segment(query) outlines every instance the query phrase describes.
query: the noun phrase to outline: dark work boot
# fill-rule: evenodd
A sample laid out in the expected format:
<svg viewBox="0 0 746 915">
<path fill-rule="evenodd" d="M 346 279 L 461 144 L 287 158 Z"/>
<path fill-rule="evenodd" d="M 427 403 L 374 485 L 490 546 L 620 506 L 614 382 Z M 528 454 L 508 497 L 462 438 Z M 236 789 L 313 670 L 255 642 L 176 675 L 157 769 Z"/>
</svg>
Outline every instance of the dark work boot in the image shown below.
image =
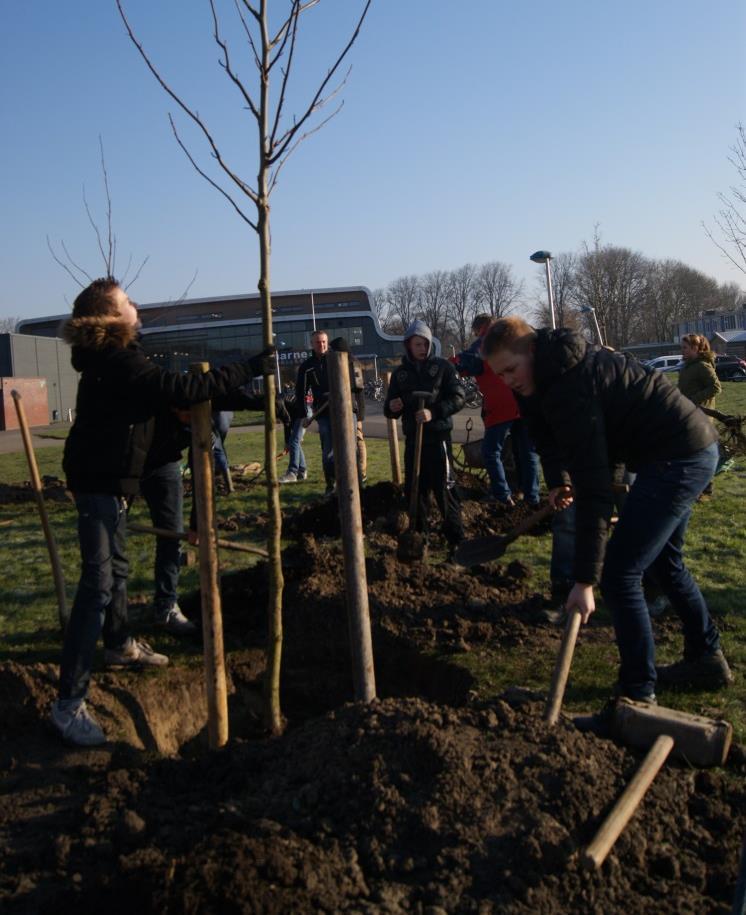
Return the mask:
<svg viewBox="0 0 746 915">
<path fill-rule="evenodd" d="M 727 687 L 734 679 L 722 650 L 718 650 L 702 655 L 692 660 L 686 659 L 667 665 L 656 668 L 658 682 L 659 686 L 666 687 L 689 686 L 704 689 L 716 689 Z"/>
</svg>

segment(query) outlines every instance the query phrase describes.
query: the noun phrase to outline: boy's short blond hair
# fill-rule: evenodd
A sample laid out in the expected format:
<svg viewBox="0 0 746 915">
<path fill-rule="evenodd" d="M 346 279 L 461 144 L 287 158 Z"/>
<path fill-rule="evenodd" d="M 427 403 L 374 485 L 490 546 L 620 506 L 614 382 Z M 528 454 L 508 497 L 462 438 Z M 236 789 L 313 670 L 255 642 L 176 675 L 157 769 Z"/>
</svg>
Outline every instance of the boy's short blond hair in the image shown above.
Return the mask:
<svg viewBox="0 0 746 915">
<path fill-rule="evenodd" d="M 483 355 L 487 358 L 500 350 L 507 349 L 515 353 L 527 353 L 536 339 L 536 332 L 534 328 L 522 319 L 514 316 L 499 319 L 492 325 L 485 337 L 482 346 Z"/>
</svg>

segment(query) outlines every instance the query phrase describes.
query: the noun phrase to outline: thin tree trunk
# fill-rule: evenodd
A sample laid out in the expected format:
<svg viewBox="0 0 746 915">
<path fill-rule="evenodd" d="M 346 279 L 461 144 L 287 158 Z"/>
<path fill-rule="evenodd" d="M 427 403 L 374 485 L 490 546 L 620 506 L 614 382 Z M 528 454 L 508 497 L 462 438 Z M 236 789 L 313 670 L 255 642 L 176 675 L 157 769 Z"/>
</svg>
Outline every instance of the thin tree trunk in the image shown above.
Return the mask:
<svg viewBox="0 0 746 915">
<path fill-rule="evenodd" d="M 281 734 L 283 727 L 280 699 L 280 672 L 283 634 L 282 623 L 282 603 L 284 582 L 281 552 L 281 532 L 282 520 L 276 460 L 275 409 L 275 374 L 264 375 L 265 405 L 265 470 L 267 482 L 267 504 L 269 523 L 267 544 L 269 577 L 267 658 L 264 685 L 264 712 L 265 726 L 272 735 Z M 258 199 L 257 206 L 258 220 L 257 224 L 260 250 L 260 276 L 258 287 L 262 303 L 263 339 L 265 347 L 273 345 L 270 274 L 271 243 L 268 188 L 269 126 L 269 37 L 267 27 L 266 0 L 262 0 L 261 9 L 263 72 L 268 75 L 262 80 L 259 131 L 259 170 L 257 183 Z"/>
</svg>

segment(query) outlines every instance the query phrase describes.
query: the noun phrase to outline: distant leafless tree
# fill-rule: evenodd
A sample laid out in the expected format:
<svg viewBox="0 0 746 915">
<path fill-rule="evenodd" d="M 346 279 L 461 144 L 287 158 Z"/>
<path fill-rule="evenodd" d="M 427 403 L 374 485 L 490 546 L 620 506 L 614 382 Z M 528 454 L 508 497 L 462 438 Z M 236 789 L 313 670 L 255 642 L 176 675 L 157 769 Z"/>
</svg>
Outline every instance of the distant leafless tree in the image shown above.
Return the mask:
<svg viewBox="0 0 746 915">
<path fill-rule="evenodd" d="M 463 349 L 466 345 L 470 335 L 471 323 L 481 304 L 481 293 L 479 288 L 477 267 L 473 264 L 468 263 L 450 272 L 449 281 L 449 311 L 453 331 L 459 347 Z"/>
<path fill-rule="evenodd" d="M 22 320 L 20 316 L 9 316 L 7 317 L 0 317 L 0 333 L 14 333 L 17 323 Z"/>
<path fill-rule="evenodd" d="M 372 291 L 373 298 L 372 305 L 373 311 L 377 318 L 382 328 L 386 328 L 388 308 L 386 292 L 385 288 L 379 288 Z"/>
<path fill-rule="evenodd" d="M 255 180 L 244 177 L 229 162 L 202 113 L 186 102 L 166 81 L 134 33 L 124 13 L 122 0 L 115 1 L 130 38 L 158 83 L 202 137 L 218 177 L 211 176 L 185 144 L 171 114 L 169 119 L 175 139 L 198 174 L 222 195 L 244 223 L 256 232 L 259 241 L 260 275 L 258 286 L 262 305 L 264 346 L 271 346 L 273 339 L 270 276 L 271 237 L 270 230 L 270 198 L 285 164 L 298 146 L 339 112 L 341 103 L 326 117 L 316 118 L 325 106 L 340 93 L 350 72 L 338 78 L 341 66 L 359 34 L 372 0 L 361 1 L 361 11 L 350 37 L 330 67 L 309 92 L 300 114 L 287 119 L 286 104 L 298 46 L 299 27 L 309 9 L 317 5 L 319 0 L 289 0 L 278 21 L 270 23 L 269 0 L 236 0 L 231 4 L 235 17 L 225 30 L 217 10 L 218 0 L 209 0 L 213 39 L 218 49 L 218 61 L 257 133 L 258 162 Z M 275 382 L 273 374 L 265 377 L 265 469 L 267 481 L 269 576 L 268 622 L 269 626 L 267 670 L 265 678 L 265 723 L 274 735 L 283 729 L 279 694 L 282 627 L 281 511 L 276 460 L 275 411 Z M 256 84 L 252 87 L 240 73 L 242 66 L 241 52 L 256 69 Z M 238 41 L 241 49 L 237 58 L 232 54 Z M 303 82 L 308 85 L 308 75 L 303 73 Z"/>
<path fill-rule="evenodd" d="M 418 276 L 408 275 L 396 279 L 387 286 L 385 294 L 388 307 L 389 322 L 395 321 L 405 329 L 418 315 L 420 311 L 420 288 Z"/>
<path fill-rule="evenodd" d="M 512 267 L 498 261 L 484 263 L 478 270 L 476 284 L 480 301 L 480 308 L 495 318 L 503 317 L 509 314 L 519 302 L 523 293 L 524 283 L 514 277 Z"/>
<path fill-rule="evenodd" d="M 429 327 L 435 337 L 442 339 L 447 331 L 448 318 L 449 290 L 449 276 L 446 270 L 435 270 L 427 273 L 420 279 L 420 300 L 423 319 Z"/>
<path fill-rule="evenodd" d="M 106 220 L 105 229 L 101 227 L 92 214 L 84 186 L 82 191 L 84 207 L 88 221 L 95 234 L 98 251 L 103 265 L 103 276 L 117 276 L 117 237 L 113 229 L 112 210 L 112 200 L 102 138 L 99 134 L 100 163 L 106 202 L 105 216 Z M 45 240 L 52 257 L 59 266 L 82 288 L 92 282 L 95 276 L 102 275 L 100 270 L 88 271 L 72 257 L 64 240 L 60 240 L 59 245 L 61 254 L 56 251 L 48 234 Z M 145 257 L 130 278 L 133 259 L 130 253 L 126 268 L 118 278 L 122 288 L 127 289 L 138 279 L 150 256 Z"/>
<path fill-rule="evenodd" d="M 722 208 L 712 217 L 720 233 L 721 240 L 717 239 L 710 228 L 703 222 L 703 226 L 708 236 L 723 254 L 737 269 L 746 274 L 746 130 L 741 122 L 736 125 L 737 135 L 736 142 L 731 148 L 731 154 L 728 158 L 736 171 L 737 183 L 733 184 L 727 192 L 717 194 Z"/>
</svg>

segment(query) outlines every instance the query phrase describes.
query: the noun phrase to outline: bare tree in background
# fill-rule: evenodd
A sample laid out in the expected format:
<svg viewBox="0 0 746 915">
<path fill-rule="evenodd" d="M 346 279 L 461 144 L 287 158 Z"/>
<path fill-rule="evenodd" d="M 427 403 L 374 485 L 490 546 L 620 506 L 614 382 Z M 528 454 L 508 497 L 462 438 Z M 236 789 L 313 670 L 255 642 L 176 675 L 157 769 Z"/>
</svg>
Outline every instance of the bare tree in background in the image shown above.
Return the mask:
<svg viewBox="0 0 746 915">
<path fill-rule="evenodd" d="M 722 207 L 713 218 L 723 240 L 717 240 L 708 226 L 703 222 L 703 226 L 708 236 L 723 254 L 737 269 L 746 274 L 746 130 L 742 123 L 738 123 L 736 143 L 731 147 L 729 160 L 736 170 L 738 182 L 730 187 L 729 191 L 717 194 Z"/>
<path fill-rule="evenodd" d="M 446 270 L 435 270 L 427 273 L 420 279 L 420 288 L 422 312 L 423 319 L 436 338 L 443 339 L 447 331 L 449 315 L 448 311 L 449 275 Z"/>
<path fill-rule="evenodd" d="M 19 316 L 9 316 L 7 317 L 0 317 L 0 333 L 14 333 L 17 323 L 23 319 Z"/>
<path fill-rule="evenodd" d="M 479 294 L 481 308 L 495 318 L 504 317 L 512 311 L 523 295 L 524 283 L 515 278 L 511 266 L 497 261 L 484 263 L 479 269 L 476 283 Z"/>
<path fill-rule="evenodd" d="M 264 346 L 273 345 L 270 275 L 270 198 L 285 164 L 301 143 L 339 112 L 342 103 L 323 120 L 313 119 L 342 89 L 350 70 L 335 83 L 339 69 L 359 34 L 372 0 L 365 0 L 351 36 L 313 92 L 301 113 L 287 121 L 285 110 L 301 19 L 319 0 L 290 0 L 285 18 L 273 26 L 270 22 L 269 0 L 234 0 L 234 26 L 224 31 L 216 7 L 217 0 L 209 0 L 213 38 L 219 50 L 219 64 L 239 96 L 242 107 L 256 125 L 258 145 L 256 181 L 243 177 L 228 161 L 202 116 L 169 86 L 133 32 L 123 10 L 122 0 L 115 1 L 130 38 L 159 84 L 202 135 L 213 161 L 222 173 L 218 180 L 207 173 L 184 143 L 170 114 L 169 119 L 176 140 L 197 172 L 224 197 L 245 224 L 257 233 L 260 253 L 260 276 L 258 284 L 262 305 Z M 265 376 L 265 466 L 267 481 L 269 576 L 269 639 L 264 701 L 265 724 L 273 735 L 283 730 L 279 691 L 282 636 L 282 597 L 284 583 L 281 562 L 281 512 L 276 462 L 275 409 L 275 380 L 272 374 Z M 244 42 L 243 50 L 257 70 L 257 83 L 253 91 L 239 72 L 227 35 L 240 36 Z M 256 214 L 251 216 L 246 205 L 254 207 Z"/>
<path fill-rule="evenodd" d="M 386 290 L 382 288 L 373 290 L 373 300 L 372 302 L 373 310 L 382 328 L 385 329 L 387 325 L 388 305 Z"/>
<path fill-rule="evenodd" d="M 104 276 L 117 276 L 117 237 L 113 229 L 111 194 L 102 138 L 99 134 L 100 161 L 106 204 L 105 216 L 107 221 L 103 230 L 94 218 L 83 186 L 83 202 L 88 221 L 95 234 L 99 254 L 103 263 Z M 62 255 L 58 253 L 47 234 L 46 242 L 53 259 L 74 281 L 79 286 L 83 288 L 93 281 L 94 277 L 101 275 L 99 271 L 90 273 L 72 257 L 64 240 L 60 240 L 59 245 Z M 139 277 L 150 256 L 145 257 L 135 271 L 132 277 L 128 279 L 133 261 L 131 253 L 126 268 L 118 280 L 123 289 L 129 289 Z"/>
<path fill-rule="evenodd" d="M 417 317 L 420 310 L 420 288 L 418 276 L 413 275 L 401 277 L 391 282 L 386 289 L 386 298 L 388 306 L 389 321 L 392 325 L 394 321 L 405 330 L 410 323 Z"/>
<path fill-rule="evenodd" d="M 481 303 L 477 269 L 474 264 L 468 263 L 458 269 L 451 271 L 449 281 L 449 296 L 450 306 L 449 310 L 454 333 L 459 347 L 465 349 L 468 339 L 472 321 Z"/>
</svg>

